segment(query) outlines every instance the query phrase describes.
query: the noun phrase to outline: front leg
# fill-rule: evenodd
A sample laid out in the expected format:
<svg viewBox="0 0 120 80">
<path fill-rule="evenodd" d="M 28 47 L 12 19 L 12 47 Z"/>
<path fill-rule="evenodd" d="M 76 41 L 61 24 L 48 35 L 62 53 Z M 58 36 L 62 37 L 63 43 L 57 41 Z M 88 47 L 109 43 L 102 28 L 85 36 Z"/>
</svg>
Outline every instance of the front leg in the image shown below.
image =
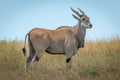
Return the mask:
<svg viewBox="0 0 120 80">
<path fill-rule="evenodd" d="M 70 69 L 71 67 L 71 59 L 73 55 L 73 51 L 68 50 L 67 52 L 66 50 L 66 63 L 67 69 Z"/>
<path fill-rule="evenodd" d="M 71 61 L 70 63 L 71 57 L 67 58 L 66 59 L 67 68 L 70 69 L 71 67 Z"/>
</svg>

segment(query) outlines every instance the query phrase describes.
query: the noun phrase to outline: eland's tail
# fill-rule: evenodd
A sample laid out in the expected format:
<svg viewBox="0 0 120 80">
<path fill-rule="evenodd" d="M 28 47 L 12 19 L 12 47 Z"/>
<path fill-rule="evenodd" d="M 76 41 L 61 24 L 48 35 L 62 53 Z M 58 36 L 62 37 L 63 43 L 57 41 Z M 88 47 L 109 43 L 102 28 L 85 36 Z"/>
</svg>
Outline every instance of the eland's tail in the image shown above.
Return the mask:
<svg viewBox="0 0 120 80">
<path fill-rule="evenodd" d="M 24 56 L 26 55 L 26 39 L 28 35 L 29 34 L 26 34 L 25 39 L 24 47 L 22 49 Z"/>
</svg>

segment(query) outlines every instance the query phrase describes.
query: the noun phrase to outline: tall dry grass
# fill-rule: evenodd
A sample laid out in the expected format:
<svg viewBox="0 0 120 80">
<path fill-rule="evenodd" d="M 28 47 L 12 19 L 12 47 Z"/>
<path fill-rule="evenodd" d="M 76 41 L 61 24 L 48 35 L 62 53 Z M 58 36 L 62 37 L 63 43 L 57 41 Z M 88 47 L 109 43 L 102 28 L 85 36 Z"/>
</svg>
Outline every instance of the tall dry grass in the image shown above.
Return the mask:
<svg viewBox="0 0 120 80">
<path fill-rule="evenodd" d="M 25 73 L 25 68 L 24 70 L 25 65 L 26 57 L 24 57 L 21 50 L 23 46 L 23 42 L 15 40 L 13 41 L 8 41 L 4 40 L 0 41 L 0 80 L 120 80 L 120 39 L 118 38 L 113 38 L 109 40 L 104 39 L 102 40 L 91 41 L 87 41 L 84 48 L 79 49 L 77 55 L 73 56 L 72 59 L 72 68 L 69 70 L 66 69 L 65 56 L 63 55 L 53 55 L 45 53 L 42 57 L 36 69 L 34 69 L 32 63 L 31 64 L 30 68 L 29 73 Z M 28 53 L 28 50 L 27 51 Z"/>
</svg>

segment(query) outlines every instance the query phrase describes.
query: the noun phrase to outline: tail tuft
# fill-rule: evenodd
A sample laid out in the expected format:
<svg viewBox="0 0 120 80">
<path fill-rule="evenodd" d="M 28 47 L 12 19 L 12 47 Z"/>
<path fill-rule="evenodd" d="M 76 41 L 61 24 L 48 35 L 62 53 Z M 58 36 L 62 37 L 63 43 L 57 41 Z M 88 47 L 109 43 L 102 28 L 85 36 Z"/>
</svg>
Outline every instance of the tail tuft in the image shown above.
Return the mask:
<svg viewBox="0 0 120 80">
<path fill-rule="evenodd" d="M 22 50 L 25 57 L 26 54 L 26 51 L 25 46 Z"/>
</svg>

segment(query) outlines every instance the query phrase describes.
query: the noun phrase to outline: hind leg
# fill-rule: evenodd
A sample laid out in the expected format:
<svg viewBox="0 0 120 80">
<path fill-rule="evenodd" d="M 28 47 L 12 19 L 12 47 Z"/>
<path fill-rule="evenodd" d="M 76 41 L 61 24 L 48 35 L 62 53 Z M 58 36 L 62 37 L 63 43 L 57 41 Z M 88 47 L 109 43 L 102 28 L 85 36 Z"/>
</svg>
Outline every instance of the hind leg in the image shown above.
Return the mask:
<svg viewBox="0 0 120 80">
<path fill-rule="evenodd" d="M 36 68 L 36 66 L 37 66 L 39 61 L 42 56 L 42 55 L 44 52 L 44 50 L 39 50 L 41 49 L 37 50 L 36 49 L 36 53 L 33 63 L 34 68 Z"/>
<path fill-rule="evenodd" d="M 27 57 L 26 66 L 26 71 L 27 73 L 30 63 L 32 60 L 35 54 L 34 52 L 30 52 L 28 59 Z"/>
<path fill-rule="evenodd" d="M 43 52 L 37 54 L 36 55 L 34 59 L 34 64 L 37 65 L 39 61 L 42 56 Z"/>
</svg>

